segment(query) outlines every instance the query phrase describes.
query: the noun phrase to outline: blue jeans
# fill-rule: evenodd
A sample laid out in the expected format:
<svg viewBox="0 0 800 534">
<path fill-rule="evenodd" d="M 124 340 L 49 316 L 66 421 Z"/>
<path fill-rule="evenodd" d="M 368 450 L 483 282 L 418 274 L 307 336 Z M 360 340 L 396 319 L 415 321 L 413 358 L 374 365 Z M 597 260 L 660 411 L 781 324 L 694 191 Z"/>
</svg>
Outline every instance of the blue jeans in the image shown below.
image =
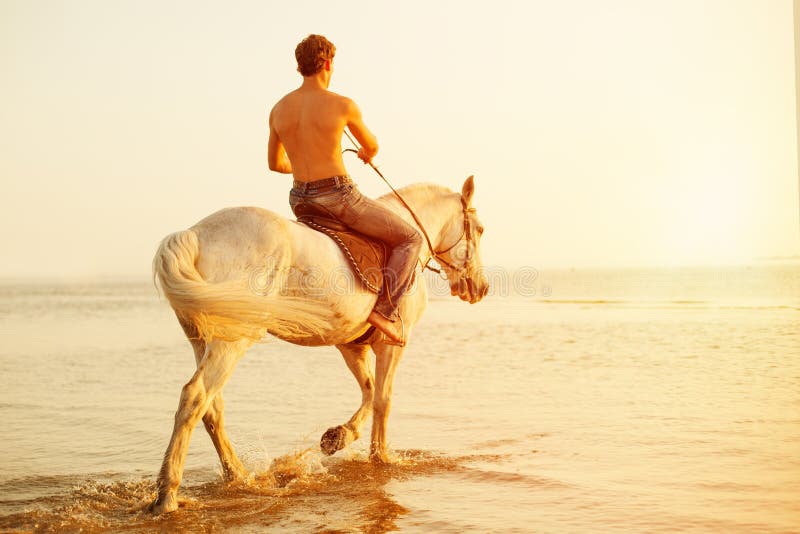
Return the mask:
<svg viewBox="0 0 800 534">
<path fill-rule="evenodd" d="M 389 249 L 389 253 L 384 272 L 384 286 L 378 297 L 374 310 L 386 318 L 393 321 L 397 319 L 397 311 L 400 300 L 413 282 L 414 273 L 423 239 L 415 228 L 382 204 L 362 195 L 355 184 L 347 176 L 337 177 L 333 186 L 320 188 L 314 186 L 315 182 L 296 183 L 290 194 L 289 202 L 293 212 L 297 217 L 299 211 L 303 214 L 311 214 L 334 219 L 352 230 L 385 243 Z"/>
</svg>

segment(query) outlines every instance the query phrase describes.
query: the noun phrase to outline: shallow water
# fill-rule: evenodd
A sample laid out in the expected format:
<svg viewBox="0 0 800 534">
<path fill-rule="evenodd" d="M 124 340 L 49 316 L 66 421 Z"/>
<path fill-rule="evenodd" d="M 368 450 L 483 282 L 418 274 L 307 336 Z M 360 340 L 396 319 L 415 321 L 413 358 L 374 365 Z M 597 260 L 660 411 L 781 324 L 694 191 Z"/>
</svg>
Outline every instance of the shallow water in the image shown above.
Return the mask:
<svg viewBox="0 0 800 534">
<path fill-rule="evenodd" d="M 508 295 L 498 283 L 494 295 L 473 307 L 450 298 L 434 297 L 397 371 L 389 435 L 396 463 L 382 468 L 367 463 L 364 438 L 330 459 L 318 453 L 318 439 L 328 427 L 345 422 L 360 403 L 359 390 L 335 349 L 298 347 L 275 341 L 252 347 L 225 388 L 227 428 L 237 452 L 253 473 L 247 482 L 231 485 L 222 482 L 215 452 L 201 425 L 192 438 L 181 492 L 182 508 L 166 517 L 153 518 L 140 510 L 153 497 L 155 477 L 168 439 L 180 389 L 194 369 L 193 355 L 168 307 L 146 282 L 6 282 L 0 285 L 0 371 L 6 382 L 0 393 L 0 414 L 7 428 L 0 446 L 0 530 L 83 531 L 239 531 L 416 532 L 513 531 L 574 532 L 601 531 L 800 532 L 800 266 L 715 269 L 541 272 L 527 297 Z"/>
</svg>

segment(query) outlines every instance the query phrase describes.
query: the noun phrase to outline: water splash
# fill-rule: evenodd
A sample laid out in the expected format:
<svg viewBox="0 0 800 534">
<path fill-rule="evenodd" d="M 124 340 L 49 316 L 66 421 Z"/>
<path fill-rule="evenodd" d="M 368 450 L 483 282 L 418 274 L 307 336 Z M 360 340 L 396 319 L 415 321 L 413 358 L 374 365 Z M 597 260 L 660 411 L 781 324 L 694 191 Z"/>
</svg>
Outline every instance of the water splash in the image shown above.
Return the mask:
<svg viewBox="0 0 800 534">
<path fill-rule="evenodd" d="M 354 530 L 383 532 L 395 529 L 397 519 L 409 513 L 386 487 L 393 481 L 401 481 L 441 473 L 465 472 L 465 463 L 497 459 L 492 455 L 453 457 L 417 450 L 394 451 L 392 464 L 372 464 L 366 450 L 350 450 L 341 458 L 324 456 L 315 448 L 305 448 L 272 459 L 266 469 L 256 470 L 245 480 L 236 482 L 213 481 L 182 487 L 178 511 L 156 518 L 145 511 L 155 495 L 155 482 L 151 478 L 113 482 L 87 481 L 64 493 L 33 499 L 24 504 L 23 511 L 0 517 L 0 530 L 52 532 L 63 531 L 117 531 L 140 532 L 189 530 L 199 532 L 236 528 L 244 530 Z"/>
</svg>

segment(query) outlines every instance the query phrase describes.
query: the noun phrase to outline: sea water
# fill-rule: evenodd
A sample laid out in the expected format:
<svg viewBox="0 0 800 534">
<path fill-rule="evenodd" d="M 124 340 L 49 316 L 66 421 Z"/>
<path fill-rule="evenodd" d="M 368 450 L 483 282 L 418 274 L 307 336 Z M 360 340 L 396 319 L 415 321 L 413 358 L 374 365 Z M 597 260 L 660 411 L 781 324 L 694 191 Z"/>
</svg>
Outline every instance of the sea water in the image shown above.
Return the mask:
<svg viewBox="0 0 800 534">
<path fill-rule="evenodd" d="M 365 437 L 330 458 L 319 454 L 318 441 L 325 429 L 345 422 L 358 407 L 361 392 L 335 348 L 302 348 L 274 340 L 251 347 L 225 388 L 226 426 L 236 451 L 253 474 L 245 481 L 229 484 L 222 481 L 217 455 L 201 424 L 195 431 L 188 453 L 178 512 L 154 518 L 142 510 L 154 496 L 155 480 L 170 434 L 180 389 L 194 371 L 193 354 L 168 306 L 147 281 L 97 280 L 7 280 L 0 283 L 0 422 L 0 530 L 79 531 L 385 532 L 800 532 L 800 265 L 785 264 L 722 268 L 493 272 L 494 291 L 476 306 L 463 303 L 434 286 L 427 313 L 416 329 L 397 372 L 388 432 L 394 463 L 379 467 L 368 462 Z"/>
</svg>

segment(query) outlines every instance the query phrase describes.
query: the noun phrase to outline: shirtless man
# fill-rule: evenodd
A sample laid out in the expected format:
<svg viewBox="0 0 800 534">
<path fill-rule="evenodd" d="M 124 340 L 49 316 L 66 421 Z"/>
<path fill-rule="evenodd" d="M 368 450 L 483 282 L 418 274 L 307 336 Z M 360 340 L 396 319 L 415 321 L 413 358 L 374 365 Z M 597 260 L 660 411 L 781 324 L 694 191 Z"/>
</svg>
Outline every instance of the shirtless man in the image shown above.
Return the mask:
<svg viewBox="0 0 800 534">
<path fill-rule="evenodd" d="M 328 90 L 333 68 L 335 46 L 321 35 L 310 35 L 295 48 L 298 70 L 303 77 L 301 86 L 282 98 L 271 111 L 269 121 L 268 164 L 272 171 L 294 175 L 294 185 L 290 193 L 290 206 L 296 215 L 299 205 L 304 213 L 312 212 L 335 219 L 356 231 L 386 243 L 390 250 L 384 275 L 385 284 L 367 321 L 383 332 L 387 342 L 403 345 L 405 341 L 402 323 L 397 312 L 400 300 L 412 282 L 422 240 L 416 229 L 383 205 L 362 195 L 347 174 L 342 158 L 341 143 L 344 128 L 348 127 L 361 146 L 357 156 L 368 164 L 378 151 L 377 139 L 364 124 L 359 107 L 351 100 Z"/>
</svg>

